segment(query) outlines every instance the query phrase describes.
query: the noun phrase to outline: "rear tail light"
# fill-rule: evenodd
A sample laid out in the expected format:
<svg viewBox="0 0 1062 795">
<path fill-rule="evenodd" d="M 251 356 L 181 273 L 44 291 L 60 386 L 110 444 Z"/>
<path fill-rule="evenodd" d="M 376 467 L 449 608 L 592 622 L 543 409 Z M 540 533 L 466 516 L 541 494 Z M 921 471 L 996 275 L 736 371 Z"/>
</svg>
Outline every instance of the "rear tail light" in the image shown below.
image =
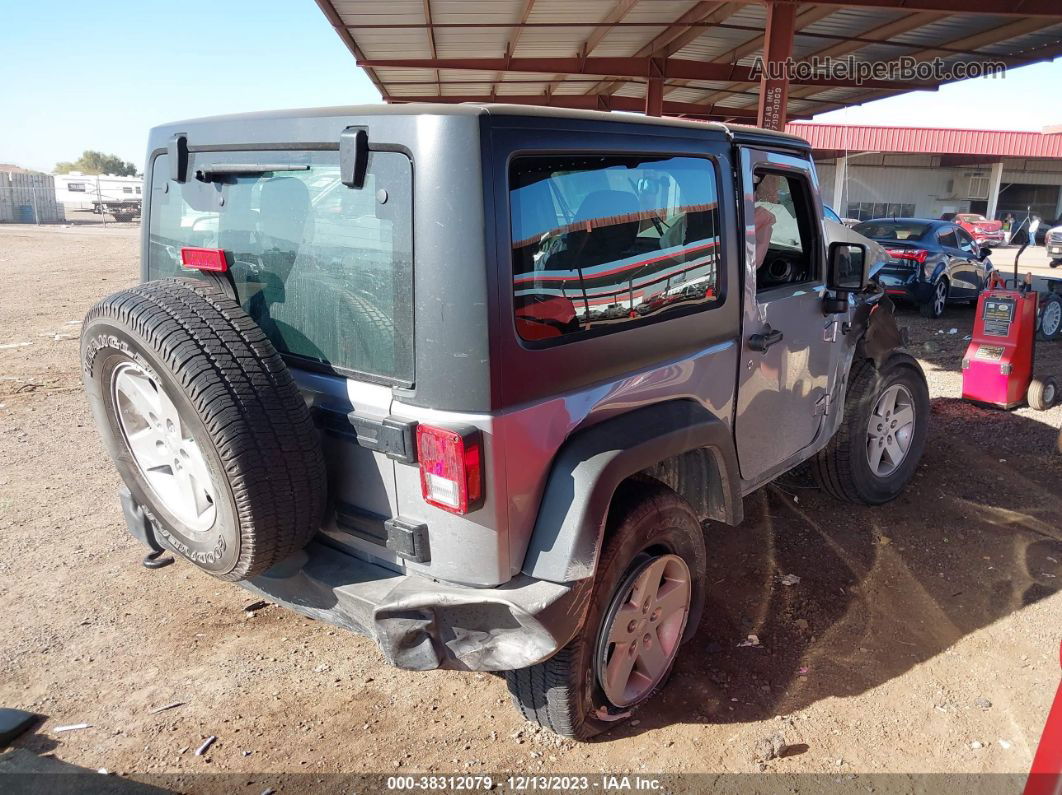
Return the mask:
<svg viewBox="0 0 1062 795">
<path fill-rule="evenodd" d="M 894 259 L 902 259 L 911 260 L 923 264 L 926 262 L 929 252 L 923 249 L 910 249 L 886 248 L 886 253 Z"/>
<path fill-rule="evenodd" d="M 417 428 L 417 447 L 423 499 L 428 503 L 453 513 L 464 514 L 476 509 L 480 506 L 483 496 L 482 448 L 479 430 L 458 431 L 419 424 Z"/>
<path fill-rule="evenodd" d="M 226 272 L 228 268 L 225 253 L 222 249 L 193 248 L 185 247 L 180 249 L 182 266 L 186 268 L 212 272 Z"/>
</svg>

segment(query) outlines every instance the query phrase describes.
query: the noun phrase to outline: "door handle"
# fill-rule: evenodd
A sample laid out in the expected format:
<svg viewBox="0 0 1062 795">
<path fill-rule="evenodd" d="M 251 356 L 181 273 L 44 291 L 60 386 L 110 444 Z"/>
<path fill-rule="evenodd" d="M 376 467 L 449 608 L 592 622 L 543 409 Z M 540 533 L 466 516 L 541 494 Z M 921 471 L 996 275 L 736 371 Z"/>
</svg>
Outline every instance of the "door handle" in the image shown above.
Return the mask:
<svg viewBox="0 0 1062 795">
<path fill-rule="evenodd" d="M 748 338 L 748 346 L 751 350 L 759 352 L 765 352 L 773 345 L 779 342 L 783 339 L 783 335 L 782 331 L 773 329 L 768 325 L 762 333 L 754 334 Z"/>
</svg>

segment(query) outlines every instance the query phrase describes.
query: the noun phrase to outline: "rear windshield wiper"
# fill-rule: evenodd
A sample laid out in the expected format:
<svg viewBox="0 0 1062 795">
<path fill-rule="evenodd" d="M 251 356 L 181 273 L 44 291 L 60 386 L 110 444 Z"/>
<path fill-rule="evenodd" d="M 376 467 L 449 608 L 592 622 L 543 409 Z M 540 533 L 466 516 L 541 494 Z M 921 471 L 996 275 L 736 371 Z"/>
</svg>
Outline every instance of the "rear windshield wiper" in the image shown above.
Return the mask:
<svg viewBox="0 0 1062 795">
<path fill-rule="evenodd" d="M 206 165 L 196 170 L 196 179 L 206 182 L 215 181 L 218 177 L 231 176 L 257 175 L 271 172 L 292 171 L 310 171 L 310 166 L 306 164 L 220 164 Z"/>
</svg>

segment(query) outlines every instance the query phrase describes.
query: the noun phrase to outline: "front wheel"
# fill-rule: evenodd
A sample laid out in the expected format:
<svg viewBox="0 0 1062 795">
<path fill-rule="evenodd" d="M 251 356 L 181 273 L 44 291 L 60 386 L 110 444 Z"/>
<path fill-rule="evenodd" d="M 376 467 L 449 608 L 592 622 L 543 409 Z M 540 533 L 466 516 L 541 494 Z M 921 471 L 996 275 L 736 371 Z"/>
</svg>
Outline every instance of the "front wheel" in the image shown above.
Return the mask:
<svg viewBox="0 0 1062 795">
<path fill-rule="evenodd" d="M 667 681 L 681 643 L 695 634 L 704 600 L 705 549 L 701 527 L 689 504 L 672 491 L 658 484 L 640 483 L 625 486 L 611 507 L 604 552 L 598 565 L 586 618 L 579 634 L 549 660 L 527 668 L 506 672 L 506 679 L 516 707 L 526 719 L 562 735 L 583 741 L 629 718 L 632 709 L 648 700 Z"/>
<path fill-rule="evenodd" d="M 1027 391 L 1027 404 L 1036 411 L 1045 411 L 1053 407 L 1058 398 L 1058 388 L 1056 380 L 1052 375 L 1041 378 L 1032 378 Z"/>
<path fill-rule="evenodd" d="M 1046 341 L 1052 341 L 1062 338 L 1062 295 L 1055 293 L 1049 293 L 1044 299 L 1039 308 L 1039 330 L 1041 338 Z"/>
<path fill-rule="evenodd" d="M 928 319 L 938 319 L 943 315 L 945 310 L 948 296 L 948 285 L 947 280 L 942 278 L 934 286 L 933 293 L 929 301 L 920 305 L 920 311 L 922 316 Z"/>
<path fill-rule="evenodd" d="M 849 382 L 843 422 L 832 440 L 813 460 L 812 469 L 820 486 L 834 497 L 850 502 L 873 505 L 887 502 L 898 496 L 914 474 L 925 447 L 930 410 L 928 388 L 924 377 L 913 360 L 904 359 L 887 363 L 880 371 L 870 360 L 855 363 Z"/>
</svg>

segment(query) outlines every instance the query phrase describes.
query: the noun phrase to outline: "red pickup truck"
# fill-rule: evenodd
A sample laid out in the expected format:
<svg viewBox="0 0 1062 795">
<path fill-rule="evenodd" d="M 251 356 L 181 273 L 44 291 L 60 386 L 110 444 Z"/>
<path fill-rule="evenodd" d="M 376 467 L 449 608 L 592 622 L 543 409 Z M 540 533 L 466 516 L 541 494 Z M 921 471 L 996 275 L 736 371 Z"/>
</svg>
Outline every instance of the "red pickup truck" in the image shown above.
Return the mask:
<svg viewBox="0 0 1062 795">
<path fill-rule="evenodd" d="M 971 213 L 947 213 L 942 216 L 942 220 L 950 220 L 965 229 L 974 239 L 978 246 L 1002 245 L 1007 242 L 1002 221 L 986 219 L 983 215 Z"/>
</svg>

